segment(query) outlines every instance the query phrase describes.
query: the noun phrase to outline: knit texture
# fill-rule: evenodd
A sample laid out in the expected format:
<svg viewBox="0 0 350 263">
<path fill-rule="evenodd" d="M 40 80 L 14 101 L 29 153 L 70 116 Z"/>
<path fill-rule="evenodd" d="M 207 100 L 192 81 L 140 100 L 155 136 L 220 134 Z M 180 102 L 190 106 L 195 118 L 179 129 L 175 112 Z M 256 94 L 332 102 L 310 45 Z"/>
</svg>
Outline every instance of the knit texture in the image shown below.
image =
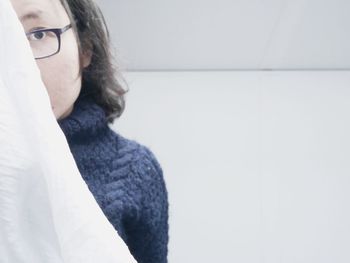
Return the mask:
<svg viewBox="0 0 350 263">
<path fill-rule="evenodd" d="M 167 263 L 168 227 L 168 196 L 162 170 L 153 153 L 146 147 L 133 140 L 127 139 L 111 129 L 108 125 L 104 110 L 89 97 L 79 97 L 75 103 L 72 113 L 67 117 L 58 121 L 59 125 L 64 133 L 75 161 L 82 176 L 99 205 L 110 222 L 128 246 L 130 251 L 138 263 Z"/>
</svg>

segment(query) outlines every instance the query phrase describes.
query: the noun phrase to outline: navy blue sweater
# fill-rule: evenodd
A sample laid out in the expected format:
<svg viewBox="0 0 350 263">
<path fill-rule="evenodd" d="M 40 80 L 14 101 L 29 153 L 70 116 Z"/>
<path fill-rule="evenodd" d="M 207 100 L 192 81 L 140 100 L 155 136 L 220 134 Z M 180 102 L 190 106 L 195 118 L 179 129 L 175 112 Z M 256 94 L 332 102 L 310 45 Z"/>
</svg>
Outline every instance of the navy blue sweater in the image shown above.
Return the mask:
<svg viewBox="0 0 350 263">
<path fill-rule="evenodd" d="M 108 219 L 128 246 L 131 253 L 139 263 L 167 263 L 168 227 L 168 196 L 161 167 L 152 152 L 146 147 L 132 140 L 127 139 L 110 129 L 107 122 L 104 110 L 89 97 L 79 97 L 75 103 L 72 113 L 67 117 L 58 121 L 58 123 L 65 135 L 79 170 L 82 176 L 99 205 Z"/>
</svg>

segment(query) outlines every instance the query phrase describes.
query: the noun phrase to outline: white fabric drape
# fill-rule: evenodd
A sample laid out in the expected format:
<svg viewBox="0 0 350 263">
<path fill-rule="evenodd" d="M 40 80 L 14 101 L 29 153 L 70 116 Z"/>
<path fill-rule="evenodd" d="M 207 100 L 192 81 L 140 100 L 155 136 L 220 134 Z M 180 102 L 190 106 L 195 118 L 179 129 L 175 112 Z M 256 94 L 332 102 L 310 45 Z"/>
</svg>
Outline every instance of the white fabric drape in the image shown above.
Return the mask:
<svg viewBox="0 0 350 263">
<path fill-rule="evenodd" d="M 59 263 L 100 262 L 136 262 L 131 255 L 127 247 L 104 215 L 81 176 L 71 153 L 65 137 L 58 124 L 52 111 L 48 95 L 40 76 L 40 72 L 35 62 L 23 29 L 9 0 L 0 0 L 0 259 L 1 263 L 42 262 Z"/>
</svg>

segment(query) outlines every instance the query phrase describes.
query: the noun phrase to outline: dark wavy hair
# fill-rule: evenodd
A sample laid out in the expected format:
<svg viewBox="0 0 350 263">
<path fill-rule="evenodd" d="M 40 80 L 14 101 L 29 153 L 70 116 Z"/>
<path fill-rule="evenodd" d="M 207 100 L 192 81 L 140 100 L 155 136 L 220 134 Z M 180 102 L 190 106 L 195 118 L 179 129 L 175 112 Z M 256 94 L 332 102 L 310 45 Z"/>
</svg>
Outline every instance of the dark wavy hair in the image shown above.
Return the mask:
<svg viewBox="0 0 350 263">
<path fill-rule="evenodd" d="M 76 34 L 79 50 L 80 71 L 79 72 L 82 76 L 82 89 L 78 97 L 91 95 L 94 101 L 104 109 L 108 122 L 112 123 L 114 119 L 120 117 L 125 108 L 125 101 L 124 94 L 128 91 L 124 89 L 119 80 L 123 80 L 124 83 L 127 84 L 121 74 L 115 62 L 115 58 L 111 48 L 110 35 L 103 15 L 97 4 L 92 0 L 60 0 L 67 13 L 70 18 L 74 32 Z M 82 65 L 83 61 L 82 56 L 85 52 L 91 52 L 92 56 L 90 65 L 84 69 Z"/>
</svg>

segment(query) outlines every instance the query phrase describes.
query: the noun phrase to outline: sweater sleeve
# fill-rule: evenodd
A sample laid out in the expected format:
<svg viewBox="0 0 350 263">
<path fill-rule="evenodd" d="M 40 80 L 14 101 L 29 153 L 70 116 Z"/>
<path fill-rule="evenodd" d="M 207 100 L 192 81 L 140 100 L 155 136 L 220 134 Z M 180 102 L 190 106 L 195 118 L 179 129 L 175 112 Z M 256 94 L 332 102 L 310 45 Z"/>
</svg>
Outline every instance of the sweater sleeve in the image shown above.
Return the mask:
<svg viewBox="0 0 350 263">
<path fill-rule="evenodd" d="M 137 220 L 127 226 L 126 230 L 128 237 L 128 247 L 138 263 L 167 263 L 168 241 L 168 195 L 162 169 L 152 152 L 145 146 L 140 145 L 140 147 L 136 154 L 133 164 L 133 169 L 135 173 L 135 179 L 141 193 L 140 204 Z"/>
</svg>

